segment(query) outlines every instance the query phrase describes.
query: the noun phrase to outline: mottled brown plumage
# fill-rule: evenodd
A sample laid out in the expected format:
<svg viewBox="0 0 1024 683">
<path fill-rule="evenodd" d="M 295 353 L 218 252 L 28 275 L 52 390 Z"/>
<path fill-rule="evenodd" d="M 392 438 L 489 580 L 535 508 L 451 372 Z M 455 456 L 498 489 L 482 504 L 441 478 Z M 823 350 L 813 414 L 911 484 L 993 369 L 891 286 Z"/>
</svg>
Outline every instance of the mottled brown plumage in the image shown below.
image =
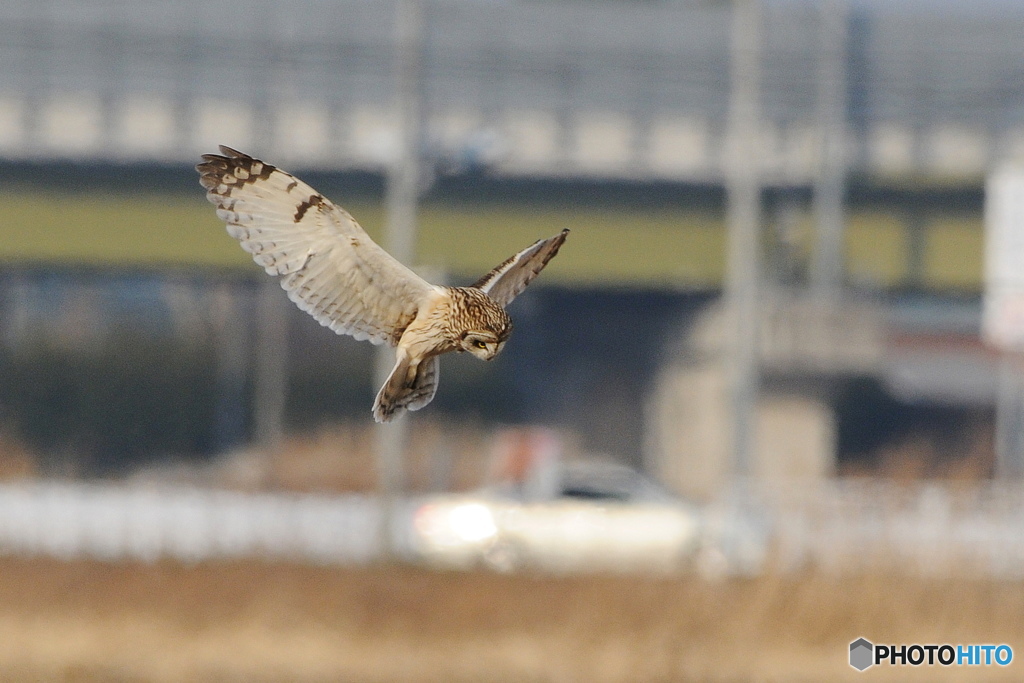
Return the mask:
<svg viewBox="0 0 1024 683">
<path fill-rule="evenodd" d="M 439 355 L 452 351 L 467 352 L 489 361 L 501 351 L 513 328 L 504 307 L 513 300 L 556 254 L 569 231 L 537 242 L 505 261 L 471 287 L 455 288 L 431 285 L 386 253 L 365 232 L 349 214 L 303 182 L 269 164 L 223 146 L 219 155 L 207 154 L 197 167 L 200 181 L 229 231 L 269 274 L 278 276 L 290 299 L 324 325 L 341 334 L 397 347 L 395 366 L 375 399 L 373 414 L 378 422 L 387 422 L 405 410 L 417 410 L 430 403 L 437 389 Z"/>
<path fill-rule="evenodd" d="M 481 329 L 491 331 L 499 341 L 506 341 L 512 330 L 512 322 L 506 311 L 489 296 L 476 287 L 447 288 L 450 297 L 449 312 L 446 321 L 448 333 L 460 338 L 468 331 Z"/>
</svg>

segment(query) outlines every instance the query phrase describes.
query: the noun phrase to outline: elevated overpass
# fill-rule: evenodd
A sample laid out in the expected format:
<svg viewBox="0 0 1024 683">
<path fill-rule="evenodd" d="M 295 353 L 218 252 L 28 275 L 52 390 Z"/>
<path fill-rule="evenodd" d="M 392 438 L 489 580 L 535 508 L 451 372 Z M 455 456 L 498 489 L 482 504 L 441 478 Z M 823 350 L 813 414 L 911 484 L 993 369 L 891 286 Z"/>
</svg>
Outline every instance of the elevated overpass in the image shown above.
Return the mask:
<svg viewBox="0 0 1024 683">
<path fill-rule="evenodd" d="M 186 161 L 222 142 L 290 164 L 375 171 L 389 163 L 397 150 L 391 79 L 395 2 L 284 0 L 254 4 L 241 15 L 233 5 L 187 0 L 164 5 L 87 0 L 70 7 L 60 0 L 6 1 L 0 9 L 0 158 Z M 729 96 L 728 3 L 639 2 L 482 2 L 425 2 L 421 62 L 426 154 L 443 167 L 486 168 L 499 175 L 719 182 L 722 177 L 722 142 Z M 1019 85 L 1024 77 L 1024 10 L 1016 3 L 898 3 L 852 0 L 846 26 L 844 113 L 852 172 L 889 179 L 916 177 L 942 182 L 978 180 L 992 161 L 1024 154 L 1024 118 Z M 763 136 L 756 151 L 771 185 L 805 185 L 815 173 L 821 12 L 817 5 L 768 1 L 764 15 Z"/>
</svg>

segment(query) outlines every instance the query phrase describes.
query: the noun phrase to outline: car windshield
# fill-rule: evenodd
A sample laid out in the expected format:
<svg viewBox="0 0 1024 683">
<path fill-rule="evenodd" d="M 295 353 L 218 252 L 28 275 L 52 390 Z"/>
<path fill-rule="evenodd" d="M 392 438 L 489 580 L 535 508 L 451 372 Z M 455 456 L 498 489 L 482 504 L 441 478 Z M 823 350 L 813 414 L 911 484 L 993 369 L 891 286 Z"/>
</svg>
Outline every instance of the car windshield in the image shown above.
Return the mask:
<svg viewBox="0 0 1024 683">
<path fill-rule="evenodd" d="M 621 465 L 591 462 L 587 463 L 575 463 L 559 466 L 548 481 L 548 486 L 534 486 L 530 484 L 505 482 L 487 487 L 485 495 L 523 502 L 538 502 L 562 499 L 603 503 L 676 503 L 678 499 L 639 473 Z"/>
<path fill-rule="evenodd" d="M 601 501 L 628 502 L 630 497 L 628 493 L 623 491 L 613 491 L 584 486 L 574 485 L 562 487 L 561 496 L 563 497 L 577 499 Z"/>
</svg>

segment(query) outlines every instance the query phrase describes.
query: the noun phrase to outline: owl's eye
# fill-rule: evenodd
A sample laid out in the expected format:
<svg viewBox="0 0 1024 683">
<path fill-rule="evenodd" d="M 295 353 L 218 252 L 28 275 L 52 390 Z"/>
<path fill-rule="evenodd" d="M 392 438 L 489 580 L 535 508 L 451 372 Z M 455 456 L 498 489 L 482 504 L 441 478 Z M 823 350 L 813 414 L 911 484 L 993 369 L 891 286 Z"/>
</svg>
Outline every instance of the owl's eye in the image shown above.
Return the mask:
<svg viewBox="0 0 1024 683">
<path fill-rule="evenodd" d="M 479 349 L 485 349 L 487 344 L 480 340 L 477 340 L 473 342 L 474 346 Z"/>
</svg>

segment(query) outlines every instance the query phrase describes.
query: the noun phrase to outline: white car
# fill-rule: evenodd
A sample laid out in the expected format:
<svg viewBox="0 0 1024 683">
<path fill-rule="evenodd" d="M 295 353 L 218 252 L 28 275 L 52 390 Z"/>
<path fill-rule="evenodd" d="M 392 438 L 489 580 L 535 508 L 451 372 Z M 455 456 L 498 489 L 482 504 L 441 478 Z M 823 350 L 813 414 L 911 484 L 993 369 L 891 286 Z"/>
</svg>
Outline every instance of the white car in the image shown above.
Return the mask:
<svg viewBox="0 0 1024 683">
<path fill-rule="evenodd" d="M 466 569 L 483 566 L 506 572 L 526 568 L 555 572 L 596 571 L 672 571 L 689 566 L 700 547 L 701 525 L 699 509 L 667 493 L 628 467 L 606 463 L 575 463 L 554 467 L 545 494 L 513 487 L 486 490 L 466 495 L 441 495 L 424 499 L 413 508 L 409 544 L 413 559 L 437 567 Z"/>
</svg>

